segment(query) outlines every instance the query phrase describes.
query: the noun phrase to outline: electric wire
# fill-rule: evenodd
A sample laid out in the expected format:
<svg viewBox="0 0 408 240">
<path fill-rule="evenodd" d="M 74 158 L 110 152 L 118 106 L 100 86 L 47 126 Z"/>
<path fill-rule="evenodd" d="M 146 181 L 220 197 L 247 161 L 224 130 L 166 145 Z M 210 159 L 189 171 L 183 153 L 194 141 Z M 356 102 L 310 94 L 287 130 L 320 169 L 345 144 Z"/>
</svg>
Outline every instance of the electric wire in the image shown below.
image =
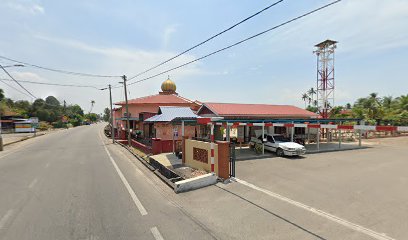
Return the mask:
<svg viewBox="0 0 408 240">
<path fill-rule="evenodd" d="M 54 86 L 71 87 L 86 88 L 90 88 L 99 89 L 95 86 L 89 85 L 85 85 L 67 84 L 50 83 L 48 82 L 40 82 L 24 80 L 19 80 L 19 82 L 22 82 L 31 84 L 48 85 Z M 1 78 L 1 80 L 6 81 L 12 81 L 14 80 L 3 78 Z"/>
<path fill-rule="evenodd" d="M 157 74 L 144 78 L 128 84 L 128 86 L 131 85 L 145 81 L 164 74 L 169 72 L 175 70 L 193 63 L 211 56 L 231 48 L 257 37 L 284 26 L 288 24 L 303 18 L 314 13 L 324 9 L 342 1 L 343 0 L 337 0 L 332 2 L 315 9 L 296 17 L 282 23 L 270 28 L 251 36 L 244 39 L 235 43 L 222 48 L 203 56 L 175 67 L 161 72 Z M 121 86 L 116 86 L 112 88 L 117 88 Z"/>
<path fill-rule="evenodd" d="M 267 10 L 284 1 L 285 0 L 280 0 L 278 1 L 273 3 L 268 6 L 244 19 L 224 30 L 218 33 L 199 43 L 193 46 L 170 58 L 146 70 L 139 73 L 134 76 L 129 78 L 128 80 L 131 80 L 145 73 L 149 72 L 154 69 L 165 64 L 194 49 L 198 47 L 227 32 L 239 25 L 258 15 Z"/>
<path fill-rule="evenodd" d="M 5 79 L 0 79 L 1 82 L 3 83 L 7 86 L 15 90 L 20 93 L 29 97 L 32 98 L 32 96 L 31 96 L 25 92 L 24 92 L 19 89 L 18 89 L 10 84 L 8 84 L 8 83 L 3 80 Z"/>
<path fill-rule="evenodd" d="M 29 66 L 44 70 L 60 73 L 71 75 L 81 76 L 86 77 L 90 77 L 109 78 L 113 78 L 120 77 L 122 76 L 110 75 L 103 75 L 86 73 L 76 72 L 58 69 L 51 68 L 25 62 L 9 58 L 10 57 L 0 56 L 0 58 L 13 62 L 25 65 L 25 66 Z"/>
<path fill-rule="evenodd" d="M 0 67 L 14 82 L 15 82 L 30 95 L 34 98 L 36 98 L 36 96 L 35 96 L 21 84 L 5 69 L 1 64 Z"/>
</svg>

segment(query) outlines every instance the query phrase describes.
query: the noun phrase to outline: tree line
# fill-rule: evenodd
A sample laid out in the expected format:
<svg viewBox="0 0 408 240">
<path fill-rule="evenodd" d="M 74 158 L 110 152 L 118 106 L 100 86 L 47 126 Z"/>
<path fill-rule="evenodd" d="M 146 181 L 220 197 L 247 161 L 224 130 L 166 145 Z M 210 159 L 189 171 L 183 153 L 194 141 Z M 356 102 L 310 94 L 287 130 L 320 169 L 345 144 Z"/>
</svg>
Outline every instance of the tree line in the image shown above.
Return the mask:
<svg viewBox="0 0 408 240">
<path fill-rule="evenodd" d="M 95 113 L 84 113 L 84 110 L 79 105 L 75 104 L 66 105 L 64 102 L 60 102 L 55 96 L 49 96 L 44 99 L 37 99 L 32 103 L 25 100 L 19 100 L 15 101 L 9 98 L 5 97 L 3 90 L 0 88 L 0 112 L 1 116 L 12 115 L 24 118 L 38 117 L 39 121 L 45 122 L 51 124 L 55 127 L 65 127 L 66 124 L 70 124 L 73 126 L 78 126 L 85 123 L 97 122 L 101 117 Z"/>
<path fill-rule="evenodd" d="M 353 105 L 348 103 L 344 106 L 337 106 L 333 107 L 330 113 L 330 118 L 354 118 L 361 119 L 371 125 L 383 125 L 408 126 L 408 94 L 397 97 L 387 96 L 380 97 L 377 93 L 371 93 L 366 97 L 358 98 Z M 306 107 L 307 110 L 314 112 L 318 112 L 317 107 L 313 104 Z"/>
</svg>

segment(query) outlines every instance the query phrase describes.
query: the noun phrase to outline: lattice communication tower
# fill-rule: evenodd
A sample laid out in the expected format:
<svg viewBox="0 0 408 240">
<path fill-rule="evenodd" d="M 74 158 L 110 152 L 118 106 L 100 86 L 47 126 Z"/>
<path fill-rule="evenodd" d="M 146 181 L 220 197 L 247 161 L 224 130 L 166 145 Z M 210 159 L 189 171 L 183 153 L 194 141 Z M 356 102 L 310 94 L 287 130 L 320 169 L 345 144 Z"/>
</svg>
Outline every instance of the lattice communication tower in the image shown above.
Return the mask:
<svg viewBox="0 0 408 240">
<path fill-rule="evenodd" d="M 335 71 L 334 65 L 335 61 L 335 50 L 337 47 L 337 42 L 332 40 L 327 40 L 315 45 L 316 49 L 314 52 L 317 57 L 317 104 L 318 110 L 322 118 L 328 118 L 330 111 L 334 105 L 334 99 L 335 81 L 334 77 Z"/>
</svg>

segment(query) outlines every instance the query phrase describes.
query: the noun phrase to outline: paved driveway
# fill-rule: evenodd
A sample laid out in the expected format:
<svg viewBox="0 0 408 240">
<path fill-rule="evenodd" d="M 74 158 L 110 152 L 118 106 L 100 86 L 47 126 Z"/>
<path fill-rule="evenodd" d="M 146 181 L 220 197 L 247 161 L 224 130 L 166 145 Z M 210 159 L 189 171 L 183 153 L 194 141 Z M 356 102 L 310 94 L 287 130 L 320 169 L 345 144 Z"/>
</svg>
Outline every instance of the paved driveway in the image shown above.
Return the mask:
<svg viewBox="0 0 408 240">
<path fill-rule="evenodd" d="M 303 207 L 296 204 L 300 204 L 317 209 L 349 222 L 351 227 L 355 224 L 369 231 L 397 239 L 408 239 L 408 172 L 408 160 L 407 156 L 408 146 L 408 137 L 398 137 L 400 138 L 379 139 L 371 140 L 366 143 L 371 148 L 358 150 L 305 155 L 305 157 L 293 158 L 282 158 L 276 157 L 256 160 L 240 161 L 236 164 L 236 176 L 254 190 L 267 194 L 272 198 L 277 198 L 275 194 L 279 194 L 280 200 L 288 202 L 295 200 L 294 207 Z M 327 218 L 328 222 L 334 219 Z"/>
</svg>

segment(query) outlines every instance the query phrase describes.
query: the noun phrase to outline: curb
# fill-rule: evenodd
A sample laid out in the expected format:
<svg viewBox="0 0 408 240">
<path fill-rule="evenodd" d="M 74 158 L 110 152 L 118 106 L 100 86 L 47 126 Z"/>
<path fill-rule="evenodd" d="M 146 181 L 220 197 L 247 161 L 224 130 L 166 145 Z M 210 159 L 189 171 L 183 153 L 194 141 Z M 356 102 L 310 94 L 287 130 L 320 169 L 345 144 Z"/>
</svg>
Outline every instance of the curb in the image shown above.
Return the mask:
<svg viewBox="0 0 408 240">
<path fill-rule="evenodd" d="M 6 146 L 11 145 L 15 143 L 21 142 L 26 140 L 34 138 L 45 135 L 46 134 L 38 134 L 35 136 L 23 137 L 23 138 L 18 140 L 3 144 L 3 146 Z"/>
</svg>

